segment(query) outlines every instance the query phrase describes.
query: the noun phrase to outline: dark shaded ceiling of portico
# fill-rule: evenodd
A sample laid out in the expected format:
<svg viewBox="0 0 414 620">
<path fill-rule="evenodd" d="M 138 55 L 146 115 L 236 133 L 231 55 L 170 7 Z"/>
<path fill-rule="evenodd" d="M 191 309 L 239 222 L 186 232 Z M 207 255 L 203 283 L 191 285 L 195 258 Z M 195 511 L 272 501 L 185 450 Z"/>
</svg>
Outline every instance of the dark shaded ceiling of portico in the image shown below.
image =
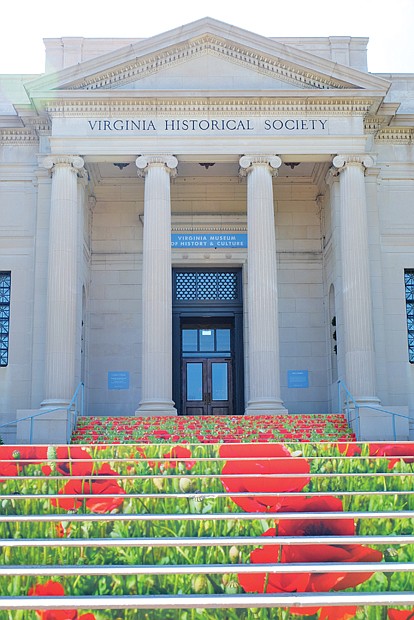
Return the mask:
<svg viewBox="0 0 414 620">
<path fill-rule="evenodd" d="M 237 177 L 239 169 L 237 161 L 231 162 L 217 162 L 213 156 L 209 159 L 203 158 L 201 162 L 191 161 L 180 161 L 178 167 L 178 174 L 179 178 L 195 178 L 206 179 L 214 177 Z M 120 157 L 118 161 L 114 162 L 103 162 L 87 163 L 92 179 L 96 181 L 116 183 L 137 178 L 137 169 L 134 161 L 130 162 L 125 158 Z M 320 170 L 321 166 L 327 167 L 327 163 L 315 162 L 300 162 L 299 158 L 295 161 L 295 157 L 289 157 L 289 161 L 282 164 L 278 171 L 278 177 L 281 178 L 291 177 L 296 179 L 303 178 L 311 182 L 320 175 Z M 123 164 L 129 164 L 124 167 Z"/>
</svg>

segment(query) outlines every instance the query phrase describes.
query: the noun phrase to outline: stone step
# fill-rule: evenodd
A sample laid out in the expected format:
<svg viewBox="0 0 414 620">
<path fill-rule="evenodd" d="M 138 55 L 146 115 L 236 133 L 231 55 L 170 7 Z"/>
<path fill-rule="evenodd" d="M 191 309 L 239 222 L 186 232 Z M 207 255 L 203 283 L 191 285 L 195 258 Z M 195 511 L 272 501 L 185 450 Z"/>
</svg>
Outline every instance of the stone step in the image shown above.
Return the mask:
<svg viewBox="0 0 414 620">
<path fill-rule="evenodd" d="M 173 442 L 178 440 L 192 443 L 231 442 L 246 441 L 250 442 L 290 440 L 310 441 L 331 440 L 355 441 L 355 434 L 348 426 L 346 418 L 343 414 L 291 414 L 287 415 L 260 416 L 191 416 L 138 418 L 134 417 L 94 417 L 86 416 L 78 418 L 77 426 L 72 438 L 72 443 L 87 443 L 94 444 L 111 443 L 115 444 L 136 443 L 145 439 L 148 443 Z"/>
<path fill-rule="evenodd" d="M 0 446 L 0 618 L 19 620 L 49 619 L 92 620 L 237 620 L 301 620 L 375 620 L 408 618 L 414 607 L 414 447 L 411 443 L 358 444 L 350 442 L 291 443 L 94 445 L 72 446 Z"/>
</svg>

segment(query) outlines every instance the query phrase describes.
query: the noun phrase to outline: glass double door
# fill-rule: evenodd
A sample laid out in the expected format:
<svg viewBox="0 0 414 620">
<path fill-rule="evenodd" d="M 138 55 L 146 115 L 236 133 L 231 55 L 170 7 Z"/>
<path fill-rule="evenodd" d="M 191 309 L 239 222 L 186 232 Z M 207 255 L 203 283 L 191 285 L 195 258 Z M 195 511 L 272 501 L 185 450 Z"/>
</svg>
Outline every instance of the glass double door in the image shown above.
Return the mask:
<svg viewBox="0 0 414 620">
<path fill-rule="evenodd" d="M 232 346 L 232 325 L 209 324 L 195 325 L 182 325 L 181 336 L 182 360 L 182 396 L 183 400 L 181 412 L 185 415 L 231 415 L 233 411 L 233 369 Z"/>
</svg>

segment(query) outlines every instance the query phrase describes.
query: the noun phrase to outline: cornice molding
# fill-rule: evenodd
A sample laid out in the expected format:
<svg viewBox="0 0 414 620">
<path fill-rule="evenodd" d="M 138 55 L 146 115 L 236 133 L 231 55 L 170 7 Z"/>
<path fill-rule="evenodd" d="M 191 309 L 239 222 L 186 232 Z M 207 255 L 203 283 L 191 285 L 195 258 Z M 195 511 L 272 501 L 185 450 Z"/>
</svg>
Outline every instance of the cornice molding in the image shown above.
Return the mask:
<svg viewBox="0 0 414 620">
<path fill-rule="evenodd" d="M 383 128 L 388 126 L 390 122 L 391 118 L 390 116 L 385 116 L 377 115 L 375 116 L 367 116 L 364 121 L 364 127 L 365 133 L 371 134 L 375 134 Z"/>
<path fill-rule="evenodd" d="M 210 34 L 199 37 L 155 53 L 146 55 L 105 71 L 71 82 L 68 88 L 75 89 L 91 90 L 112 88 L 128 84 L 164 69 L 173 67 L 191 59 L 200 57 L 208 54 L 219 57 L 223 57 L 228 61 L 253 69 L 258 72 L 278 79 L 305 89 L 342 89 L 352 87 L 349 83 L 328 76 L 324 76 L 308 69 L 303 69 L 293 64 L 259 52 Z"/>
<path fill-rule="evenodd" d="M 375 141 L 379 143 L 391 142 L 395 144 L 396 143 L 403 145 L 410 145 L 414 144 L 414 127 L 387 127 L 377 132 L 375 136 Z"/>
<path fill-rule="evenodd" d="M 4 145 L 27 146 L 32 146 L 38 144 L 39 139 L 36 133 L 33 129 L 29 128 L 2 128 L 0 131 L 0 144 Z"/>
<path fill-rule="evenodd" d="M 39 135 L 48 135 L 51 130 L 51 121 L 49 117 L 40 116 L 38 117 L 29 117 L 24 119 L 25 125 L 32 128 Z"/>
<path fill-rule="evenodd" d="M 176 225 L 172 224 L 171 228 L 172 232 L 184 233 L 188 232 L 195 233 L 207 233 L 222 232 L 226 231 L 231 232 L 247 232 L 247 224 L 242 225 L 238 225 L 222 223 L 214 225 L 196 225 L 189 223 L 188 225 L 182 224 Z"/>
<path fill-rule="evenodd" d="M 413 115 L 401 115 L 389 114 L 387 115 L 367 116 L 364 121 L 364 125 L 365 133 L 373 135 L 376 142 L 389 142 L 403 144 L 414 144 L 414 119 Z"/>
<path fill-rule="evenodd" d="M 101 118 L 118 116 L 122 118 L 128 115 L 182 115 L 187 114 L 197 115 L 209 113 L 226 115 L 231 114 L 236 114 L 240 116 L 251 116 L 267 114 L 309 115 L 313 114 L 346 115 L 366 115 L 373 106 L 373 99 L 366 97 L 355 97 L 303 98 L 299 96 L 295 98 L 205 98 L 183 99 L 119 99 L 99 101 L 92 99 L 62 99 L 57 101 L 53 99 L 45 102 L 45 108 L 52 118 L 67 117 L 88 117 Z"/>
</svg>

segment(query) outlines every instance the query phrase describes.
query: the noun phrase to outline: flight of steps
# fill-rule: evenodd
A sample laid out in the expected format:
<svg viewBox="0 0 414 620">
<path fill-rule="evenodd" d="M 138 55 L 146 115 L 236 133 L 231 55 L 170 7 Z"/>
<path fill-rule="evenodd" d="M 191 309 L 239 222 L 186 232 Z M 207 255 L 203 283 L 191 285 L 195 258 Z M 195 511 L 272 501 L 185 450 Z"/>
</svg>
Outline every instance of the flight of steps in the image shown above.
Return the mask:
<svg viewBox="0 0 414 620">
<path fill-rule="evenodd" d="M 120 444 L 146 442 L 155 443 L 166 442 L 213 443 L 287 441 L 352 441 L 356 439 L 354 432 L 349 428 L 345 415 L 341 414 L 289 414 L 291 415 L 227 416 L 116 417 L 104 417 L 84 416 L 79 418 L 71 442 L 84 444 L 107 443 Z"/>
<path fill-rule="evenodd" d="M 383 444 L 295 441 L 258 443 L 152 443 L 113 445 L 29 446 L 0 446 L 0 563 L 0 620 L 229 620 L 312 619 L 325 620 L 406 620 L 414 615 L 414 444 Z"/>
</svg>

